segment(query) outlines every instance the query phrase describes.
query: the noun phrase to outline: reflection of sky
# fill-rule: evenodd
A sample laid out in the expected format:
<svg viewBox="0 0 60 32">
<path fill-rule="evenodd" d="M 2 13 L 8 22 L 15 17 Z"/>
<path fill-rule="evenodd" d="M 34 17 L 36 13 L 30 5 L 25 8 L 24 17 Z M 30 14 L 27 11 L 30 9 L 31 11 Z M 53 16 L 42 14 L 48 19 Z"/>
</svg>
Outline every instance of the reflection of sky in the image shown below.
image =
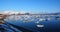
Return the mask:
<svg viewBox="0 0 60 32">
<path fill-rule="evenodd" d="M 59 19 L 56 19 L 56 17 L 53 16 L 50 17 L 49 16 L 45 16 L 50 18 L 50 20 L 47 19 L 47 20 L 44 20 L 44 19 L 46 19 L 46 18 L 43 18 L 43 20 L 42 21 L 39 21 L 39 19 L 42 19 L 42 18 L 32 17 L 32 18 L 30 17 L 31 18 L 30 20 L 32 19 L 35 19 L 33 21 L 30 21 L 30 22 L 28 21 L 27 22 L 23 22 L 24 21 L 24 19 L 22 21 L 20 19 L 22 19 L 22 18 L 18 19 L 16 21 L 12 19 L 10 19 L 7 22 L 18 26 L 23 27 L 29 30 L 38 31 L 37 25 L 44 25 L 44 28 L 43 28 L 44 30 L 42 30 L 43 31 L 45 30 L 45 31 L 55 31 L 54 29 L 56 29 L 57 32 L 57 29 L 60 29 L 59 27 L 60 27 L 60 20 Z M 38 24 L 37 22 L 39 22 Z M 11 18 L 11 17 L 8 17 Z M 20 16 L 21 17 L 21 16 Z M 25 17 L 25 16 L 24 17 Z M 40 17 L 40 16 L 39 16 Z M 43 17 L 43 16 L 42 17 Z M 18 17 L 19 18 L 19 17 Z M 28 20 L 28 19 L 27 19 Z M 52 29 L 53 29 L 53 30 Z M 41 31 L 41 30 L 40 31 Z"/>
<path fill-rule="evenodd" d="M 0 11 L 8 10 L 12 10 L 23 11 L 27 11 L 30 12 L 28 11 L 35 12 L 60 12 L 60 0 L 0 0 Z"/>
</svg>

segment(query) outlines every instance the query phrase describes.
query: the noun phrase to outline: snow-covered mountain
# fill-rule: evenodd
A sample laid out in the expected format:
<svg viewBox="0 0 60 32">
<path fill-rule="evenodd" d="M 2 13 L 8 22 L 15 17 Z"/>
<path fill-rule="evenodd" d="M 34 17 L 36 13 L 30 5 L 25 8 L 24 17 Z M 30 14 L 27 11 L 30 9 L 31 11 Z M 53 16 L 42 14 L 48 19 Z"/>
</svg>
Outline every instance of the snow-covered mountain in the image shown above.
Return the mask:
<svg viewBox="0 0 60 32">
<path fill-rule="evenodd" d="M 19 11 L 21 12 L 13 11 L 2 11 L 4 12 L 0 12 L 0 14 L 47 14 L 51 15 L 51 14 L 55 15 L 60 14 L 60 12 L 56 13 L 33 13 L 29 12 Z"/>
</svg>

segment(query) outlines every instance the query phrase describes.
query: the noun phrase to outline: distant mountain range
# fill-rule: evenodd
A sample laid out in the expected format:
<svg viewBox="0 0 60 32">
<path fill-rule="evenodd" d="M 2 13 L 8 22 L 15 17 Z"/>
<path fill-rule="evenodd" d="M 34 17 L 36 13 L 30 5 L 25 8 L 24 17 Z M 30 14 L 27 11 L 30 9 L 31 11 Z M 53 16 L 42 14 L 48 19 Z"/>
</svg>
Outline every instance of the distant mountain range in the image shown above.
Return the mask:
<svg viewBox="0 0 60 32">
<path fill-rule="evenodd" d="M 56 15 L 60 14 L 60 12 L 56 13 L 31 13 L 27 12 L 29 13 L 25 12 L 21 12 L 11 11 L 3 11 L 5 12 L 0 12 L 0 14 L 42 14 L 46 15 L 44 14 L 52 15 L 50 14 Z"/>
</svg>

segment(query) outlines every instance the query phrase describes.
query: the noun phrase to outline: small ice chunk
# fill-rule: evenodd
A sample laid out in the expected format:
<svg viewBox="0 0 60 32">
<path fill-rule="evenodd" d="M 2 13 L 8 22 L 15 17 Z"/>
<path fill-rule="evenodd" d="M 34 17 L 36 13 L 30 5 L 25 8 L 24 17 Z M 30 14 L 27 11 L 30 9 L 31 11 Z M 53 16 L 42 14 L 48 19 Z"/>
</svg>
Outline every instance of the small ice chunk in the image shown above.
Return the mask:
<svg viewBox="0 0 60 32">
<path fill-rule="evenodd" d="M 37 27 L 44 27 L 44 25 L 37 25 Z"/>
</svg>

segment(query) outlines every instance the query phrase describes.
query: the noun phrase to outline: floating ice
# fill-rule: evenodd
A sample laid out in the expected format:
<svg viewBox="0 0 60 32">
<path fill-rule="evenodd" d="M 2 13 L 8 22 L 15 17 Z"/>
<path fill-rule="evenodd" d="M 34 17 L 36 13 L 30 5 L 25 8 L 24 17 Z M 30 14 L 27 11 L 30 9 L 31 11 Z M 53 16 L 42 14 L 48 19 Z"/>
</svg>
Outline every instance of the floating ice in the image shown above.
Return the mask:
<svg viewBox="0 0 60 32">
<path fill-rule="evenodd" d="M 37 27 L 44 27 L 44 25 L 37 25 Z"/>
</svg>

